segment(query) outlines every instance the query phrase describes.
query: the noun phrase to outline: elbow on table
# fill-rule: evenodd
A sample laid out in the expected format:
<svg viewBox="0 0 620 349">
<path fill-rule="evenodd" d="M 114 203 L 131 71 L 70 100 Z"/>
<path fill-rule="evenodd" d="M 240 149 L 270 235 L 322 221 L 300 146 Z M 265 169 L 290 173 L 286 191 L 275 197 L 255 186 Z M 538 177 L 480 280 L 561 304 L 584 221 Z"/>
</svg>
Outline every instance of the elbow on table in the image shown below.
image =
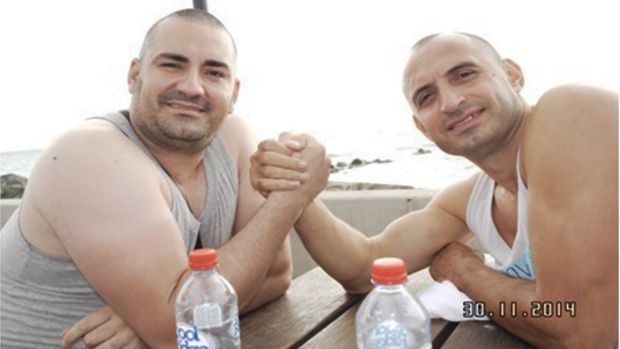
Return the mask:
<svg viewBox="0 0 620 349">
<path fill-rule="evenodd" d="M 340 282 L 340 283 L 348 294 L 357 295 L 361 295 L 369 293 L 372 289 L 373 285 L 367 282 L 358 282 L 354 283 L 350 282 Z"/>
<path fill-rule="evenodd" d="M 285 294 L 288 289 L 292 285 L 292 280 L 293 270 L 291 264 L 287 269 L 278 276 L 274 282 L 275 284 L 275 294 L 276 298 Z"/>
</svg>

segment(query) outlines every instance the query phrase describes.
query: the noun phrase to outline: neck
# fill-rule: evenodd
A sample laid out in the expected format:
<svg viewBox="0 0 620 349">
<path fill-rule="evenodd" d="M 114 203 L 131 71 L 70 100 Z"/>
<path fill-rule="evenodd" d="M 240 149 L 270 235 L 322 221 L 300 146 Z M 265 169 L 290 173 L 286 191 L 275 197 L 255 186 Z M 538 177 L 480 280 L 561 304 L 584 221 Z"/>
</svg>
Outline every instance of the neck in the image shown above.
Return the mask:
<svg viewBox="0 0 620 349">
<path fill-rule="evenodd" d="M 183 151 L 166 149 L 153 142 L 140 131 L 130 118 L 130 123 L 134 131 L 148 150 L 156 159 L 161 166 L 176 183 L 181 184 L 197 176 L 202 174 L 202 163 L 204 159 L 204 154 L 205 148 L 187 150 Z"/>
<path fill-rule="evenodd" d="M 474 163 L 483 171 L 492 178 L 498 185 L 503 187 L 511 193 L 516 195 L 518 190 L 518 179 L 516 166 L 517 158 L 523 135 L 524 130 L 532 110 L 526 106 L 522 112 L 517 124 L 505 140 L 490 153 L 477 157 L 468 157 L 468 159 Z"/>
<path fill-rule="evenodd" d="M 147 144 L 147 147 L 151 153 L 158 161 L 162 167 L 175 182 L 181 184 L 193 178 L 197 175 L 201 173 L 204 156 L 204 151 L 191 154 L 167 151 L 155 146 L 152 147 Z"/>
</svg>

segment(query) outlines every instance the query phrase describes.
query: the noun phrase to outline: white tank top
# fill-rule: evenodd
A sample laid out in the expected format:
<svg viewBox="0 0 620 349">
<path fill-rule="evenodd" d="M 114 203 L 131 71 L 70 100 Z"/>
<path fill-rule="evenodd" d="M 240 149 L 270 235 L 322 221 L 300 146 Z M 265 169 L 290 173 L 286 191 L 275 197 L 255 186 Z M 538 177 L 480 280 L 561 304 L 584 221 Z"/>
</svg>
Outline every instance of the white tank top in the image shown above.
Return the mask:
<svg viewBox="0 0 620 349">
<path fill-rule="evenodd" d="M 496 261 L 495 267 L 510 276 L 532 280 L 535 280 L 535 273 L 529 248 L 527 207 L 528 191 L 522 180 L 519 169 L 519 155 L 517 155 L 518 195 L 517 233 L 512 246 L 508 245 L 500 235 L 493 221 L 492 207 L 496 182 L 485 173 L 481 173 L 476 180 L 468 204 L 466 216 L 466 222 L 468 227 L 478 238 L 483 247 Z"/>
</svg>

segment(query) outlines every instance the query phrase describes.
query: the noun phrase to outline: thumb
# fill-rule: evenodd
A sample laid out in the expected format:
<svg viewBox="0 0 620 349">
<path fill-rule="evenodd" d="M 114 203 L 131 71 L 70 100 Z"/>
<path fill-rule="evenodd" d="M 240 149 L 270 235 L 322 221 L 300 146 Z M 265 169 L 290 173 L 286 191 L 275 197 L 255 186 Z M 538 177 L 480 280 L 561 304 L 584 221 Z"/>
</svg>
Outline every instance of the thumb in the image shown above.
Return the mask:
<svg viewBox="0 0 620 349">
<path fill-rule="evenodd" d="M 284 132 L 279 134 L 279 141 L 290 149 L 294 151 L 299 151 L 303 150 L 306 146 L 306 138 L 301 134 L 295 134 L 287 132 Z"/>
</svg>

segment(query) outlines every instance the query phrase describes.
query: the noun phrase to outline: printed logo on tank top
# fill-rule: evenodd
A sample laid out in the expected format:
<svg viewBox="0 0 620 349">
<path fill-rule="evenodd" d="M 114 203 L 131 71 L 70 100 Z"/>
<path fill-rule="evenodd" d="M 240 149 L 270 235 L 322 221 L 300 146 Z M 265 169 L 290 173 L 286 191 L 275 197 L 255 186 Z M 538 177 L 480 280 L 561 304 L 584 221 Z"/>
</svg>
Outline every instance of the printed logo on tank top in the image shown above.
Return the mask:
<svg viewBox="0 0 620 349">
<path fill-rule="evenodd" d="M 512 277 L 530 280 L 535 281 L 535 272 L 533 263 L 531 258 L 530 249 L 528 248 L 521 257 L 516 260 L 511 264 L 505 268 L 502 269 L 502 272 Z"/>
</svg>

